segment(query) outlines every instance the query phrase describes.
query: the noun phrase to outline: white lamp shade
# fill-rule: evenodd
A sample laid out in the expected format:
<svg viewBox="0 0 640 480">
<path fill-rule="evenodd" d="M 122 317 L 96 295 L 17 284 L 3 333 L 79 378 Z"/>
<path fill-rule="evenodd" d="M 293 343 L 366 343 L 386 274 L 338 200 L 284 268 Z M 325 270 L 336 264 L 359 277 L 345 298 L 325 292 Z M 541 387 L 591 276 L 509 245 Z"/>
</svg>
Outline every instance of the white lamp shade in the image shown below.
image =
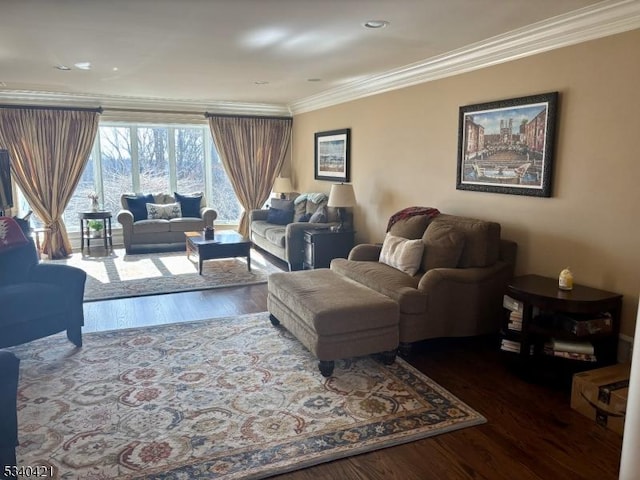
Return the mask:
<svg viewBox="0 0 640 480">
<path fill-rule="evenodd" d="M 353 187 L 351 184 L 346 184 L 343 183 L 339 184 L 332 184 L 327 205 L 330 207 L 338 207 L 342 208 L 355 206 L 356 202 Z"/>
<path fill-rule="evenodd" d="M 286 177 L 277 177 L 274 182 L 273 191 L 277 193 L 289 193 L 293 191 L 293 189 L 290 178 Z"/>
</svg>

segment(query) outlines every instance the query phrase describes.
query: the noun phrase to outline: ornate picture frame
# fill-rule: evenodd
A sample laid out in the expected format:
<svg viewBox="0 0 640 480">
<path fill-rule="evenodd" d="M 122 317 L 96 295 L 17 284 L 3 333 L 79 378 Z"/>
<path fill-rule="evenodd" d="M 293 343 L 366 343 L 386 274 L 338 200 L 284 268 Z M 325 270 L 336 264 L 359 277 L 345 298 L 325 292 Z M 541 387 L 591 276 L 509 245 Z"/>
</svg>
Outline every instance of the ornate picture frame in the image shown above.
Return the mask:
<svg viewBox="0 0 640 480">
<path fill-rule="evenodd" d="M 337 182 L 350 182 L 350 129 L 346 129 L 334 130 L 322 132 L 315 132 L 314 137 L 315 142 L 314 153 L 315 162 L 314 177 L 317 180 L 327 180 Z"/>
<path fill-rule="evenodd" d="M 553 160 L 554 155 L 558 92 L 541 94 L 460 107 L 457 174 L 456 189 L 545 197 L 551 197 Z"/>
</svg>

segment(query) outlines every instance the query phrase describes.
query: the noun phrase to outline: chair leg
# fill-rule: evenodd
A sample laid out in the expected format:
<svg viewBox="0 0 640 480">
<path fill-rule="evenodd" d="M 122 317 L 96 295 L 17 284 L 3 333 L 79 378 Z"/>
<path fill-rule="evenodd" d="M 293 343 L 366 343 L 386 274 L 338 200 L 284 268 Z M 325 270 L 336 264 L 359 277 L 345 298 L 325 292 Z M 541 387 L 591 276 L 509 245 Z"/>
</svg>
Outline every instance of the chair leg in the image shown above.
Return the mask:
<svg viewBox="0 0 640 480">
<path fill-rule="evenodd" d="M 325 377 L 329 377 L 332 375 L 334 368 L 334 361 L 326 361 L 320 360 L 318 364 L 319 369 L 321 374 Z"/>
<path fill-rule="evenodd" d="M 71 327 L 67 329 L 67 338 L 78 347 L 82 347 L 82 331 L 80 326 L 76 327 Z"/>
</svg>

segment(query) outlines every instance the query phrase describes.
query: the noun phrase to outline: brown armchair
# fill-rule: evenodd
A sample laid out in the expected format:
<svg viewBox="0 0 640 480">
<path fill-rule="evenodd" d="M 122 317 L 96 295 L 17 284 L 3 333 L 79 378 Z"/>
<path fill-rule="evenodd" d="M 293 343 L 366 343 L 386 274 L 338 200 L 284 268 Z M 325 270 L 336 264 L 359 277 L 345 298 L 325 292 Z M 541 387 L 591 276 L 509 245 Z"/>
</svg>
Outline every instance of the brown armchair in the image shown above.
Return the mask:
<svg viewBox="0 0 640 480">
<path fill-rule="evenodd" d="M 517 244 L 500 238 L 500 224 L 476 219 L 443 214 L 432 216 L 414 216 L 400 220 L 389 229 L 390 234 L 408 239 L 421 239 L 425 246 L 416 275 L 411 275 L 379 261 L 382 245 L 366 244 L 356 246 L 351 252 L 348 259 L 334 259 L 331 264 L 332 270 L 388 296 L 397 301 L 400 307 L 400 352 L 407 356 L 413 342 L 430 338 L 471 336 L 499 332 L 502 316 L 502 298 L 508 283 L 513 275 Z"/>
</svg>

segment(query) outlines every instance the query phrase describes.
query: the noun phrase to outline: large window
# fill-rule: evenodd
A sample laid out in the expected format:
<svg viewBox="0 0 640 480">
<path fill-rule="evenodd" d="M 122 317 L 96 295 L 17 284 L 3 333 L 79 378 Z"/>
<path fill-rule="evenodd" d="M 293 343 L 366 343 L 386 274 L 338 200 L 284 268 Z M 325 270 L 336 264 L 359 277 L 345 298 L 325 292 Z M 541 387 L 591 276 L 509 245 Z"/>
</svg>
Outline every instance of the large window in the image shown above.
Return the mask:
<svg viewBox="0 0 640 480">
<path fill-rule="evenodd" d="M 65 222 L 69 231 L 79 230 L 78 213 L 87 210 L 89 203 L 88 195 L 93 192 L 98 193 L 101 205 L 115 214 L 121 209 L 120 196 L 124 193 L 138 192 L 142 193 L 175 192 L 186 194 L 194 192 L 204 192 L 209 206 L 217 210 L 218 216 L 216 223 L 238 224 L 241 212 L 241 208 L 218 156 L 208 127 L 199 125 L 144 125 L 140 124 L 104 123 L 100 127 L 92 153 L 75 193 L 64 214 Z"/>
</svg>

